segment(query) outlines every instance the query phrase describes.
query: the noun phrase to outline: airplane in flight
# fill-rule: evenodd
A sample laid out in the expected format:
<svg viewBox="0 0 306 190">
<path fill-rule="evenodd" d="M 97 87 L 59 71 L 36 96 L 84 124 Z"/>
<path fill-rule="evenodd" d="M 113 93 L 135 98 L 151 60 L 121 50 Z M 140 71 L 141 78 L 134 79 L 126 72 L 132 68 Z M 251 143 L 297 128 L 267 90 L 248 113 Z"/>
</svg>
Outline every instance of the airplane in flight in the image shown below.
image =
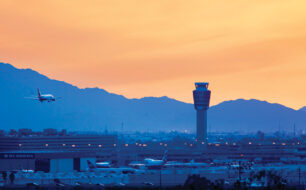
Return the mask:
<svg viewBox="0 0 306 190">
<path fill-rule="evenodd" d="M 55 101 L 56 99 L 52 94 L 41 94 L 39 89 L 37 89 L 38 95 L 37 97 L 25 97 L 29 99 L 39 100 L 41 103 L 45 101 L 50 102 Z M 57 99 L 58 99 L 62 97 L 57 97 Z"/>
</svg>

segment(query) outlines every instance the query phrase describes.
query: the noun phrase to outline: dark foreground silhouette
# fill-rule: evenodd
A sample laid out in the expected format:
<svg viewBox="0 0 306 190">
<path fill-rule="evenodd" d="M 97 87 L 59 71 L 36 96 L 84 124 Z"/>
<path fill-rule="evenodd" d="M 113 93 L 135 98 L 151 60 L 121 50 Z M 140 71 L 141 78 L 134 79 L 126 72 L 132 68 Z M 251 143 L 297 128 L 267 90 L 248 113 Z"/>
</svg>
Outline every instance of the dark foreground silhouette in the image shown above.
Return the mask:
<svg viewBox="0 0 306 190">
<path fill-rule="evenodd" d="M 164 187 L 159 184 L 154 185 L 149 183 L 144 185 L 144 187 L 131 187 L 122 185 L 109 187 L 102 184 L 77 184 L 74 186 L 62 184 L 59 179 L 54 179 L 54 184 L 50 185 L 39 185 L 34 183 L 30 183 L 25 185 L 15 185 L 11 183 L 3 187 L 0 187 L 0 189 L 43 189 L 47 190 L 60 189 L 83 190 L 117 190 L 121 189 L 134 190 L 155 190 L 159 189 L 170 190 L 249 190 L 247 189 L 256 190 L 301 190 L 305 189 L 305 185 L 295 184 L 287 184 L 287 181 L 276 173 L 272 171 L 267 171 L 263 170 L 256 173 L 252 174 L 249 178 L 237 180 L 234 184 L 230 184 L 225 181 L 226 180 L 220 179 L 213 182 L 205 178 L 198 175 L 193 175 L 188 177 L 183 186 Z"/>
</svg>

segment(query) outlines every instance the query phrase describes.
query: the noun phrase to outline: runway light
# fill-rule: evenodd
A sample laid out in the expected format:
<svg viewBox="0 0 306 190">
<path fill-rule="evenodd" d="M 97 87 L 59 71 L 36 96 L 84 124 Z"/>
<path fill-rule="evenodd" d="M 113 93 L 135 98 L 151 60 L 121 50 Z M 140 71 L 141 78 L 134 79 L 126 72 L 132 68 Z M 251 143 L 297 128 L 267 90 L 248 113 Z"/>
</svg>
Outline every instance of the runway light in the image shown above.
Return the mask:
<svg viewBox="0 0 306 190">
<path fill-rule="evenodd" d="M 125 144 L 126 147 L 128 147 L 128 144 Z"/>
<path fill-rule="evenodd" d="M 297 142 L 298 146 L 300 143 L 301 142 Z"/>
<path fill-rule="evenodd" d="M 88 146 L 91 146 L 91 144 L 88 144 Z"/>
<path fill-rule="evenodd" d="M 167 145 L 168 144 L 164 144 L 165 148 Z"/>
<path fill-rule="evenodd" d="M 163 143 L 160 143 L 160 145 L 163 145 Z"/>
<path fill-rule="evenodd" d="M 228 145 L 228 142 L 224 143 L 227 145 Z"/>
<path fill-rule="evenodd" d="M 205 144 L 203 141 L 202 144 Z"/>
<path fill-rule="evenodd" d="M 239 155 L 242 157 L 245 155 L 243 154 Z"/>
<path fill-rule="evenodd" d="M 97 146 L 102 147 L 101 143 L 100 145 Z"/>
<path fill-rule="evenodd" d="M 140 148 L 142 145 L 143 144 L 139 144 Z"/>
<path fill-rule="evenodd" d="M 194 146 L 192 145 L 194 144 L 190 144 L 190 147 Z"/>
<path fill-rule="evenodd" d="M 282 143 L 283 146 L 287 145 L 285 144 L 287 143 Z"/>
<path fill-rule="evenodd" d="M 275 142 L 271 143 L 274 145 L 277 143 Z"/>
<path fill-rule="evenodd" d="M 75 147 L 75 144 L 72 144 L 72 147 Z"/>
<path fill-rule="evenodd" d="M 253 143 L 251 142 L 247 143 L 250 145 Z"/>
<path fill-rule="evenodd" d="M 45 144 L 46 147 L 48 147 L 48 144 Z"/>
<path fill-rule="evenodd" d="M 215 144 L 215 146 L 220 146 L 220 144 Z"/>
<path fill-rule="evenodd" d="M 17 145 L 20 147 L 23 145 L 21 144 Z"/>
<path fill-rule="evenodd" d="M 66 146 L 66 144 L 62 144 L 62 146 Z"/>
<path fill-rule="evenodd" d="M 136 147 L 138 145 L 137 141 L 136 143 Z"/>
<path fill-rule="evenodd" d="M 233 143 L 234 146 L 236 146 L 236 143 Z"/>
<path fill-rule="evenodd" d="M 143 147 L 146 147 L 148 145 L 144 144 L 143 143 Z"/>
<path fill-rule="evenodd" d="M 114 147 L 116 147 L 116 144 L 114 144 Z"/>
</svg>

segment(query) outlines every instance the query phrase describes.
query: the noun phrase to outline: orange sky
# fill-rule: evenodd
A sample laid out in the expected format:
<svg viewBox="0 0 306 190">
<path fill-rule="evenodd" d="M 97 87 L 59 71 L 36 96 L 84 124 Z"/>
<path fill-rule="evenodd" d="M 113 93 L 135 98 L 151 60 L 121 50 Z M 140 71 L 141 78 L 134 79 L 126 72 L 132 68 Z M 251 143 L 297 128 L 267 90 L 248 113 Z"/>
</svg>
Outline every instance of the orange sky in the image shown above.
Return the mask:
<svg viewBox="0 0 306 190">
<path fill-rule="evenodd" d="M 212 105 L 225 100 L 241 98 L 253 98 L 275 102 L 297 109 L 306 105 L 306 0 L 258 0 L 254 1 L 238 0 L 218 0 L 214 1 L 202 0 L 195 1 L 175 0 L 75 0 L 62 0 L 26 1 L 0 0 L 0 61 L 10 63 L 19 68 L 31 68 L 51 78 L 65 81 L 81 87 L 99 87 L 111 92 L 121 94 L 129 98 L 139 98 L 145 96 L 168 96 L 183 101 L 192 102 L 192 92 L 195 81 L 209 81 L 212 92 Z"/>
</svg>

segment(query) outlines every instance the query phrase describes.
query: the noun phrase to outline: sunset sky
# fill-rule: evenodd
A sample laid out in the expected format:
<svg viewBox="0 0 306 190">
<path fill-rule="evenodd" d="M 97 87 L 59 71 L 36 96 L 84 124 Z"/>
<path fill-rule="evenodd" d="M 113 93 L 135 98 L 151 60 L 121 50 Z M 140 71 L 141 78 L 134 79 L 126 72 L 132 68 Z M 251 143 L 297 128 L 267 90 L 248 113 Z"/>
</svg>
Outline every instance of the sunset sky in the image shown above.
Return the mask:
<svg viewBox="0 0 306 190">
<path fill-rule="evenodd" d="M 192 93 L 195 81 L 210 81 L 213 105 L 226 100 L 241 98 L 247 99 L 252 98 L 281 104 L 297 109 L 306 105 L 306 0 L 218 0 L 214 1 L 202 0 L 120 0 L 50 0 L 24 1 L 0 0 L 0 62 L 10 63 L 18 68 L 31 68 L 51 78 L 68 82 L 81 88 L 88 87 L 99 87 L 113 93 L 121 94 L 129 98 L 140 98 L 146 96 L 167 96 L 181 101 L 192 102 Z"/>
</svg>

